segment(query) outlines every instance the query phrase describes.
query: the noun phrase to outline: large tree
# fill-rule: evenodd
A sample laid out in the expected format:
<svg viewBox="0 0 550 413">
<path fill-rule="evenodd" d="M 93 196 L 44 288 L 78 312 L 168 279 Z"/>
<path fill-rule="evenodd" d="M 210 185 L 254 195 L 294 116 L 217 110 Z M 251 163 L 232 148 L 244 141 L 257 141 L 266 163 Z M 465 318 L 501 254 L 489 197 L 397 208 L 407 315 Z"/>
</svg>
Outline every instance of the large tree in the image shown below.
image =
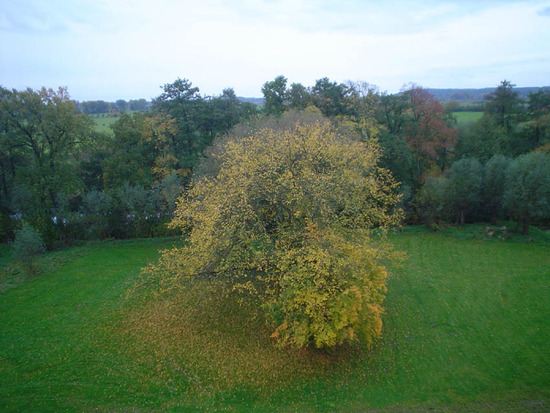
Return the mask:
<svg viewBox="0 0 550 413">
<path fill-rule="evenodd" d="M 0 160 L 4 180 L 9 174 L 12 178 L 11 189 L 6 181 L 2 182 L 5 196 L 12 189 L 17 191 L 17 197 L 8 194 L 13 198 L 19 198 L 19 206 L 24 210 L 16 211 L 25 215 L 32 210 L 32 215 L 40 214 L 51 218 L 50 211 L 58 206 L 58 194 L 74 195 L 82 188 L 75 169 L 78 152 L 90 136 L 91 130 L 91 121 L 84 115 L 76 114 L 76 109 L 65 88 L 60 88 L 56 91 L 44 88 L 35 91 L 29 88 L 21 91 L 1 89 L 0 114 L 2 121 L 1 145 L 4 152 Z"/>
<path fill-rule="evenodd" d="M 496 124 L 503 127 L 507 133 L 511 133 L 519 121 L 522 110 L 522 101 L 517 92 L 512 89 L 516 86 L 509 81 L 504 80 L 494 91 L 486 96 L 487 101 L 485 112 L 495 120 Z"/>
<path fill-rule="evenodd" d="M 342 116 L 349 115 L 351 109 L 348 98 L 351 96 L 352 91 L 347 85 L 333 81 L 326 77 L 317 80 L 311 90 L 312 98 L 314 105 L 318 107 L 325 116 L 333 118 L 337 116 Z"/>
<path fill-rule="evenodd" d="M 303 110 L 312 104 L 312 100 L 310 91 L 304 86 L 300 83 L 292 83 L 289 90 L 287 91 L 287 95 L 289 103 L 289 107 L 293 109 Z"/>
<path fill-rule="evenodd" d="M 158 263 L 148 269 L 173 286 L 182 280 L 197 277 L 226 279 L 233 290 L 247 291 L 258 295 L 274 328 L 273 336 L 283 343 L 300 347 L 304 346 L 327 347 L 358 339 L 369 345 L 380 334 L 382 309 L 387 273 L 384 263 L 389 254 L 381 241 L 370 239 L 368 229 L 386 227 L 399 223 L 400 213 L 396 205 L 395 183 L 388 172 L 378 167 L 379 152 L 376 144 L 355 141 L 338 134 L 325 122 L 282 129 L 262 129 L 253 134 L 221 142 L 222 147 L 214 153 L 219 159 L 214 173 L 195 180 L 192 189 L 180 200 L 172 226 L 190 230 L 188 245 L 166 252 Z"/>
<path fill-rule="evenodd" d="M 413 171 L 413 179 L 418 185 L 422 183 L 425 170 L 434 164 L 442 170 L 449 165 L 449 156 L 457 141 L 457 131 L 450 126 L 446 110 L 442 104 L 431 94 L 425 89 L 414 85 L 403 92 L 407 98 L 409 105 L 407 122 L 403 126 L 404 135 L 414 155 L 415 167 Z"/>
<path fill-rule="evenodd" d="M 458 219 L 460 224 L 464 225 L 466 221 L 466 214 L 476 208 L 481 203 L 483 175 L 483 167 L 477 159 L 473 158 L 465 158 L 458 161 L 454 162 L 448 172 L 448 179 L 446 189 L 447 202 L 458 212 Z"/>
<path fill-rule="evenodd" d="M 262 91 L 265 100 L 264 107 L 266 114 L 271 115 L 279 116 L 285 111 L 285 107 L 287 103 L 287 80 L 283 75 L 279 75 L 272 81 L 265 82 L 262 87 Z"/>
<path fill-rule="evenodd" d="M 165 117 L 174 118 L 177 133 L 171 141 L 170 146 L 173 158 L 177 161 L 177 170 L 184 171 L 189 176 L 200 158 L 203 151 L 211 144 L 215 137 L 225 133 L 232 127 L 246 117 L 253 113 L 249 105 L 240 103 L 233 90 L 229 88 L 224 90 L 221 96 L 210 98 L 205 98 L 200 95 L 198 87 L 194 87 L 188 79 L 178 79 L 172 83 L 164 85 L 162 94 L 153 101 L 153 112 L 158 113 Z"/>
</svg>

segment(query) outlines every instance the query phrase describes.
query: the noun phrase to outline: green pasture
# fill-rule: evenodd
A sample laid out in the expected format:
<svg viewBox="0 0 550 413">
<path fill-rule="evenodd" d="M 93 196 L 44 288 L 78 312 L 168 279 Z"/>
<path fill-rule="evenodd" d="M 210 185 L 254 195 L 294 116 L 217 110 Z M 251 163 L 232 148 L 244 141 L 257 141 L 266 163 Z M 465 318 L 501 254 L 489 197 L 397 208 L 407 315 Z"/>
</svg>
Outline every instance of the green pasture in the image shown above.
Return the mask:
<svg viewBox="0 0 550 413">
<path fill-rule="evenodd" d="M 105 114 L 101 114 L 97 115 L 90 115 L 90 117 L 93 121 L 96 130 L 103 133 L 112 134 L 111 126 L 120 118 L 116 117 L 112 117 Z"/>
<path fill-rule="evenodd" d="M 140 269 L 158 256 L 158 250 L 180 243 L 176 238 L 102 242 L 47 254 L 39 276 L 27 277 L 19 274 L 5 247 L 0 250 L 0 285 L 6 286 L 0 294 L 0 411 L 141 411 L 162 410 L 317 411 L 546 411 L 550 410 L 550 242 L 547 232 L 533 230 L 531 239 L 487 239 L 481 226 L 469 226 L 465 231 L 454 229 L 437 234 L 413 227 L 391 238 L 397 249 L 405 251 L 408 258 L 389 280 L 383 336 L 370 351 L 357 347 L 345 347 L 332 352 L 278 349 L 269 337 L 270 332 L 252 300 L 239 301 L 224 292 L 223 284 L 190 283 L 179 292 L 158 293 L 154 283 L 138 286 Z"/>
<path fill-rule="evenodd" d="M 459 126 L 465 125 L 473 123 L 478 120 L 483 116 L 483 112 L 471 112 L 465 111 L 463 112 L 453 112 L 453 115 L 456 119 Z"/>
</svg>

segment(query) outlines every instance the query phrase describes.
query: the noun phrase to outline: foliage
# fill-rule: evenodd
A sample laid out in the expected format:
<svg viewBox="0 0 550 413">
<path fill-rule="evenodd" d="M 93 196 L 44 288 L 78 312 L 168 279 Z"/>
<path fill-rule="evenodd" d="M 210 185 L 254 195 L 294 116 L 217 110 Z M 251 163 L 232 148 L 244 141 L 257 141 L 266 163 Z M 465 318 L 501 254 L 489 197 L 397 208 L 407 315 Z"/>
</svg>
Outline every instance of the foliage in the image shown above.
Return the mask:
<svg viewBox="0 0 550 413">
<path fill-rule="evenodd" d="M 483 188 L 483 201 L 491 217 L 491 224 L 496 224 L 497 218 L 502 211 L 503 199 L 506 188 L 506 179 L 507 171 L 510 165 L 510 159 L 502 155 L 495 155 L 485 164 L 485 170 Z"/>
<path fill-rule="evenodd" d="M 504 203 L 505 207 L 515 221 L 522 226 L 522 233 L 527 234 L 529 230 L 529 226 L 533 221 L 550 218 L 550 155 L 540 152 L 533 152 L 528 154 L 522 155 L 515 159 L 508 168 L 506 190 L 504 196 Z"/>
<path fill-rule="evenodd" d="M 367 229 L 375 227 L 385 228 L 398 223 L 400 218 L 395 191 L 396 185 L 388 172 L 377 167 L 379 152 L 376 144 L 354 141 L 338 135 L 327 122 L 278 130 L 264 129 L 255 134 L 226 142 L 217 154 L 220 158 L 219 172 L 213 176 L 205 176 L 196 180 L 191 190 L 180 199 L 172 226 L 190 230 L 189 245 L 165 253 L 157 265 L 150 267 L 149 271 L 161 275 L 169 285 L 182 278 L 193 277 L 226 277 L 234 290 L 247 291 L 261 296 L 268 315 L 276 328 L 273 334 L 283 343 L 301 347 L 312 344 L 318 347 L 327 347 L 361 338 L 368 344 L 380 334 L 383 293 L 387 274 L 383 263 L 390 253 L 381 244 L 370 239 Z"/>
<path fill-rule="evenodd" d="M 422 184 L 424 172 L 432 165 L 436 165 L 441 171 L 449 165 L 449 153 L 457 141 L 457 131 L 448 125 L 451 121 L 443 105 L 439 102 L 426 90 L 414 85 L 408 89 L 404 93 L 408 100 L 408 120 L 404 125 L 404 135 L 414 155 L 415 167 L 413 175 L 417 185 Z"/>
<path fill-rule="evenodd" d="M 112 223 L 113 207 L 114 200 L 107 192 L 94 190 L 87 193 L 83 196 L 82 204 L 80 210 L 81 213 L 84 218 L 86 237 L 93 239 L 104 239 L 109 237 L 112 233 L 113 227 Z"/>
<path fill-rule="evenodd" d="M 25 266 L 29 273 L 33 273 L 36 272 L 36 258 L 47 250 L 41 235 L 39 232 L 27 223 L 24 223 L 21 229 L 15 231 L 15 238 L 12 244 L 12 252 L 14 259 L 18 261 Z"/>
<path fill-rule="evenodd" d="M 0 243 L 4 243 L 9 241 L 13 239 L 14 235 L 14 220 L 10 218 L 8 214 L 0 209 Z"/>
<path fill-rule="evenodd" d="M 449 221 L 448 188 L 448 179 L 442 176 L 428 176 L 417 197 L 422 221 L 427 225 L 433 229 L 437 229 L 442 222 Z"/>
<path fill-rule="evenodd" d="M 424 192 L 423 187 L 433 177 L 446 176 L 455 160 L 474 158 L 485 165 L 496 155 L 512 158 L 534 151 L 550 153 L 550 93 L 546 90 L 533 91 L 523 101 L 513 83 L 504 81 L 487 96 L 487 104 L 481 117 L 473 123 L 457 122 L 450 112 L 467 108 L 448 101 L 446 110 L 428 90 L 411 84 L 396 94 L 380 93 L 377 88 L 364 82 L 339 83 L 326 78 L 319 79 L 310 88 L 296 82 L 287 87 L 287 79 L 281 75 L 263 85 L 267 104 L 263 107 L 239 101 L 233 89 L 227 87 L 219 96 L 201 96 L 198 88 L 185 78 L 164 85 L 161 93 L 149 107 L 144 99 L 112 102 L 92 101 L 78 103 L 71 100 L 66 89 L 13 90 L 0 88 L 0 211 L 0 237 L 4 242 L 14 238 L 13 229 L 22 218 L 39 230 L 48 248 L 74 242 L 79 238 L 126 237 L 137 234 L 147 235 L 165 233 L 164 223 L 173 215 L 175 198 L 185 191 L 193 174 L 214 176 L 221 158 L 204 154 L 216 154 L 225 142 L 237 136 L 255 133 L 264 126 L 282 130 L 297 120 L 309 122 L 327 116 L 341 134 L 365 141 L 377 140 L 380 146 L 379 166 L 390 170 L 394 179 L 400 182 L 401 202 L 408 223 L 450 220 L 450 194 L 436 207 L 437 185 L 431 181 Z M 104 193 L 115 200 L 125 183 L 134 188 L 142 188 L 150 198 L 146 220 L 130 220 L 117 205 L 104 205 L 110 211 L 101 218 L 91 211 L 88 217 L 87 193 Z M 469 220 L 509 219 L 511 210 L 502 208 L 503 175 L 496 168 L 484 181 L 483 208 L 474 208 L 468 214 Z M 87 116 L 80 112 L 112 112 Z M 485 103 L 477 102 L 474 110 L 482 110 Z M 91 224 L 95 219 L 103 220 L 103 225 Z M 546 224 L 544 218 L 537 218 L 537 223 Z"/>
<path fill-rule="evenodd" d="M 457 211 L 459 216 L 459 223 L 464 226 L 466 218 L 466 213 L 478 207 L 481 202 L 483 175 L 483 167 L 477 159 L 473 158 L 465 158 L 458 161 L 454 162 L 448 172 L 448 181 L 446 189 L 449 205 Z"/>
<path fill-rule="evenodd" d="M 481 162 L 487 162 L 493 155 L 500 154 L 506 154 L 506 149 L 508 136 L 502 126 L 498 126 L 492 117 L 484 115 L 472 124 L 471 127 L 465 130 L 461 130 L 460 139 L 456 146 L 456 157 L 475 157 Z"/>
<path fill-rule="evenodd" d="M 203 150 L 211 144 L 214 138 L 225 133 L 232 127 L 243 119 L 251 114 L 250 107 L 239 102 L 232 89 L 225 89 L 220 97 L 212 98 L 204 98 L 200 95 L 198 87 L 194 87 L 189 80 L 177 78 L 173 83 L 163 85 L 163 93 L 153 101 L 153 112 L 160 114 L 164 122 L 171 118 L 174 122 L 170 127 L 170 139 L 166 141 L 168 152 L 164 151 L 163 159 L 168 160 L 172 163 L 171 168 L 176 171 L 180 176 L 189 178 L 193 169 L 199 160 Z"/>
<path fill-rule="evenodd" d="M 518 93 L 512 89 L 516 86 L 509 81 L 505 80 L 496 88 L 496 90 L 486 96 L 487 102 L 485 112 L 494 119 L 497 125 L 503 127 L 507 133 L 510 133 L 518 122 L 522 109 L 522 102 Z"/>
<path fill-rule="evenodd" d="M 386 165 L 408 186 L 416 193 L 426 178 L 436 170 L 440 173 L 450 165 L 452 153 L 458 137 L 457 132 L 452 126 L 454 120 L 442 104 L 435 99 L 427 90 L 415 85 L 410 85 L 398 95 L 381 94 L 374 115 L 383 128 L 379 135 Z M 397 155 L 399 159 L 394 158 L 393 154 Z"/>
<path fill-rule="evenodd" d="M 312 87 L 311 92 L 313 102 L 321 111 L 326 117 L 346 116 L 350 114 L 351 106 L 348 98 L 352 95 L 352 90 L 347 85 L 333 81 L 326 77 L 317 80 L 314 86 Z"/>
<path fill-rule="evenodd" d="M 527 123 L 525 134 L 531 148 L 535 149 L 546 145 L 550 145 L 550 91 L 539 90 L 538 92 L 529 94 L 528 99 L 528 106 L 527 113 L 529 121 Z"/>
<path fill-rule="evenodd" d="M 12 199 L 11 189 L 15 186 L 25 187 L 33 210 L 25 209 L 20 211 L 28 220 L 35 220 L 38 216 L 51 214 L 51 210 L 57 207 L 57 193 L 73 194 L 79 191 L 80 183 L 75 172 L 74 163 L 79 150 L 90 136 L 91 124 L 87 117 L 75 114 L 75 107 L 66 89 L 60 88 L 56 91 L 44 88 L 38 91 L 30 89 L 22 91 L 1 89 L 0 112 L 3 123 L 3 132 L 0 136 L 1 144 L 7 157 L 6 163 L 0 163 L 0 167 L 5 168 L 1 171 L 4 181 L 2 197 Z M 9 176 L 11 185 L 6 184 Z"/>
<path fill-rule="evenodd" d="M 283 75 L 278 76 L 272 81 L 265 82 L 262 88 L 262 92 L 265 100 L 264 106 L 266 114 L 278 116 L 284 112 L 287 99 L 287 92 L 286 88 L 287 80 Z"/>
<path fill-rule="evenodd" d="M 112 125 L 114 136 L 110 144 L 111 154 L 103 161 L 103 181 L 105 189 L 115 189 L 127 182 L 133 185 L 151 186 L 153 179 L 153 167 L 155 156 L 155 142 L 146 138 L 147 125 L 145 116 L 139 112 L 125 113 Z"/>
<path fill-rule="evenodd" d="M 546 130 L 544 93 L 530 94 L 529 109 L 525 111 L 523 101 L 514 89 L 515 85 L 505 79 L 494 91 L 486 96 L 487 100 L 483 116 L 464 130 L 457 148 L 457 156 L 474 157 L 483 162 L 488 161 L 493 155 L 500 154 L 511 157 L 530 152 L 539 146 L 544 142 Z"/>
<path fill-rule="evenodd" d="M 311 105 L 311 95 L 308 89 L 300 83 L 292 83 L 289 90 L 287 92 L 287 96 L 289 103 L 289 107 L 293 109 L 304 110 Z"/>
</svg>

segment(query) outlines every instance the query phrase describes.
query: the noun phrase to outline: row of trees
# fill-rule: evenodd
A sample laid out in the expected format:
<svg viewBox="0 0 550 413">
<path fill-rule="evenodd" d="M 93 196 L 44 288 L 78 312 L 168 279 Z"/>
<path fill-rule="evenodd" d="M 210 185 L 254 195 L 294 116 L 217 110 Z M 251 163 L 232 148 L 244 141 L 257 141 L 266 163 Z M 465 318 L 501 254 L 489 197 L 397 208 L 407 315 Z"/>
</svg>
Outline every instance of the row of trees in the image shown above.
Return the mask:
<svg viewBox="0 0 550 413">
<path fill-rule="evenodd" d="M 502 155 L 495 155 L 485 165 L 474 158 L 464 158 L 453 163 L 443 175 L 428 177 L 419 194 L 419 202 L 425 222 L 432 224 L 457 221 L 461 224 L 465 224 L 467 216 L 471 216 L 475 221 L 486 220 L 496 225 L 498 218 L 512 217 L 520 226 L 523 234 L 528 234 L 530 223 L 550 218 L 550 156 L 542 152 L 533 152 L 519 156 L 513 160 Z"/>
<path fill-rule="evenodd" d="M 370 238 L 370 231 L 376 228 L 381 235 L 401 221 L 398 186 L 388 169 L 380 167 L 382 151 L 395 174 L 401 173 L 409 189 L 409 215 L 420 209 L 425 220 L 444 219 L 454 211 L 460 222 L 478 205 L 495 220 L 504 209 L 521 224 L 525 233 L 534 218 L 550 218 L 550 156 L 540 151 L 532 152 L 530 146 L 500 145 L 484 166 L 476 157 L 455 157 L 460 136 L 445 108 L 421 87 L 411 87 L 396 96 L 380 95 L 369 89 L 362 95 L 357 84 L 339 85 L 322 78 L 311 90 L 294 84 L 287 90 L 285 78 L 281 76 L 263 86 L 267 112 L 275 116 L 235 128 L 232 133 L 214 141 L 193 177 L 192 187 L 181 197 L 171 226 L 189 233 L 188 242 L 182 247 L 164 252 L 159 262 L 148 267 L 149 275 L 159 281 L 162 290 L 177 288 L 199 279 L 208 282 L 223 282 L 228 292 L 243 292 L 254 296 L 274 329 L 271 336 L 284 345 L 324 348 L 358 340 L 368 346 L 381 334 L 383 303 L 386 290 L 387 262 L 394 257 L 384 244 L 384 237 Z M 515 117 L 521 110 L 513 104 L 513 92 L 500 101 L 500 92 L 508 92 L 505 81 L 490 99 L 484 115 L 502 129 L 508 143 L 524 136 Z M 302 112 L 294 113 L 296 95 L 311 102 Z M 505 156 L 510 150 L 518 155 L 513 161 Z M 392 157 L 391 149 L 402 158 Z"/>
<path fill-rule="evenodd" d="M 408 85 L 400 93 L 391 95 L 379 92 L 367 84 L 349 82 L 343 85 L 325 79 L 319 79 L 313 87 L 305 87 L 300 84 L 292 84 L 288 88 L 286 78 L 279 76 L 272 81 L 265 83 L 263 89 L 266 105 L 266 112 L 279 116 L 286 111 L 313 105 L 342 127 L 346 127 L 360 139 L 377 139 L 382 149 L 381 165 L 392 171 L 393 175 L 402 185 L 403 202 L 409 222 L 432 222 L 444 220 L 448 222 L 464 222 L 469 216 L 473 219 L 487 219 L 493 216 L 490 205 L 483 205 L 483 197 L 477 197 L 477 207 L 458 208 L 462 213 L 452 213 L 451 191 L 434 190 L 435 183 L 447 182 L 452 177 L 461 176 L 468 159 L 480 165 L 478 176 L 482 176 L 482 166 L 497 154 L 510 160 L 533 151 L 550 152 L 550 92 L 541 90 L 530 94 L 525 101 L 514 90 L 514 84 L 504 80 L 486 99 L 483 116 L 473 124 L 459 126 L 452 113 L 457 109 L 452 103 L 445 107 L 426 90 L 415 85 Z M 522 225 L 526 230 L 525 220 L 509 207 L 500 209 L 500 218 L 514 218 L 522 221 Z M 529 221 L 548 220 L 550 212 L 541 206 L 539 213 L 532 215 Z M 426 208 L 426 203 L 433 202 L 433 191 L 440 193 L 443 198 L 437 208 Z M 484 181 L 484 193 L 503 190 L 498 188 L 490 188 L 492 182 Z M 537 192 L 543 199 L 546 192 L 542 187 L 545 181 L 539 180 L 541 187 Z M 544 156 L 526 158 L 541 163 Z M 465 215 L 466 209 L 477 212 Z M 507 172 L 501 169 L 503 179 Z M 433 216 L 426 211 L 433 211 Z"/>
<path fill-rule="evenodd" d="M 86 114 L 103 114 L 113 112 L 113 111 L 121 113 L 129 111 L 139 111 L 144 112 L 148 108 L 148 103 L 144 98 L 126 101 L 121 98 L 115 102 L 108 102 L 101 100 L 89 101 L 75 102 L 76 108 Z"/>
<path fill-rule="evenodd" d="M 22 219 L 40 230 L 49 248 L 59 242 L 69 242 L 82 237 L 89 238 L 151 236 L 167 231 L 164 225 L 172 216 L 176 198 L 181 194 L 201 153 L 216 136 L 226 133 L 231 127 L 255 113 L 256 107 L 251 104 L 242 104 L 231 89 L 225 89 L 219 97 L 202 97 L 189 81 L 177 79 L 174 83 L 165 85 L 162 93 L 153 103 L 151 110 L 144 112 L 123 113 L 113 126 L 113 135 L 96 132 L 92 120 L 78 110 L 65 88 L 17 91 L 0 88 L 0 238 L 6 241 L 13 238 L 14 230 Z"/>
<path fill-rule="evenodd" d="M 494 93 L 488 94 L 483 117 L 468 128 L 462 129 L 460 139 L 455 149 L 456 157 L 474 157 L 484 162 L 496 154 L 501 154 L 513 157 L 538 149 L 548 152 L 550 143 L 550 91 L 540 90 L 534 93 L 530 93 L 527 100 L 522 100 L 514 90 L 514 85 L 504 80 Z"/>
<path fill-rule="evenodd" d="M 483 199 L 462 214 L 450 213 L 450 194 L 446 194 L 445 212 L 427 217 L 426 201 L 434 182 L 448 180 L 460 170 L 454 163 L 463 159 L 474 159 L 484 165 L 495 155 L 501 155 L 511 160 L 535 150 L 548 152 L 550 141 L 550 93 L 541 91 L 529 95 L 526 101 L 521 100 L 510 82 L 505 81 L 488 97 L 484 113 L 479 121 L 465 127 L 458 127 L 450 108 L 445 107 L 423 88 L 410 84 L 397 94 L 381 93 L 369 84 L 356 82 L 338 83 L 322 77 L 310 88 L 296 82 L 289 85 L 284 75 L 262 85 L 265 102 L 263 110 L 250 103 L 241 103 L 232 89 L 225 89 L 220 96 L 203 97 L 189 80 L 179 79 L 165 86 L 148 111 L 123 113 L 113 126 L 113 134 L 105 135 L 96 131 L 91 120 L 71 101 L 66 88 L 16 91 L 0 88 L 0 238 L 7 240 L 13 237 L 14 222 L 23 219 L 40 229 L 50 247 L 58 240 L 67 241 L 80 237 L 121 237 L 154 235 L 162 232 L 163 224 L 172 216 L 175 200 L 184 190 L 202 155 L 216 138 L 224 135 L 238 124 L 240 132 L 264 125 L 274 125 L 290 113 L 317 113 L 331 120 L 342 133 L 364 142 L 377 141 L 381 149 L 380 166 L 390 170 L 396 180 L 401 183 L 402 204 L 409 222 L 491 218 L 488 205 L 483 206 Z M 510 208 L 502 208 L 500 218 L 512 217 Z M 532 219 L 547 220 L 547 215 L 539 214 Z M 485 182 L 484 193 L 490 190 Z"/>
</svg>

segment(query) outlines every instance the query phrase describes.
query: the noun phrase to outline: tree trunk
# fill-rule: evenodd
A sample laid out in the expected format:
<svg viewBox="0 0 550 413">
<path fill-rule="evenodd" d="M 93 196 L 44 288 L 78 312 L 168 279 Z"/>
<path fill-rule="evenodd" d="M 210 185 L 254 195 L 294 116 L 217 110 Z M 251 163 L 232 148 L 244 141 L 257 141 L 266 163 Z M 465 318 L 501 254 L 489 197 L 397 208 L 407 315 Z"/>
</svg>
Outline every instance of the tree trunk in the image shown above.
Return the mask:
<svg viewBox="0 0 550 413">
<path fill-rule="evenodd" d="M 493 225 L 496 225 L 497 221 L 497 212 L 496 208 L 493 208 L 493 209 L 490 222 L 492 226 Z"/>
<path fill-rule="evenodd" d="M 522 234 L 524 235 L 528 235 L 529 233 L 529 223 L 527 222 L 523 222 L 522 225 Z"/>
<path fill-rule="evenodd" d="M 465 225 L 465 214 L 464 210 L 460 210 L 460 225 L 463 226 Z"/>
</svg>

